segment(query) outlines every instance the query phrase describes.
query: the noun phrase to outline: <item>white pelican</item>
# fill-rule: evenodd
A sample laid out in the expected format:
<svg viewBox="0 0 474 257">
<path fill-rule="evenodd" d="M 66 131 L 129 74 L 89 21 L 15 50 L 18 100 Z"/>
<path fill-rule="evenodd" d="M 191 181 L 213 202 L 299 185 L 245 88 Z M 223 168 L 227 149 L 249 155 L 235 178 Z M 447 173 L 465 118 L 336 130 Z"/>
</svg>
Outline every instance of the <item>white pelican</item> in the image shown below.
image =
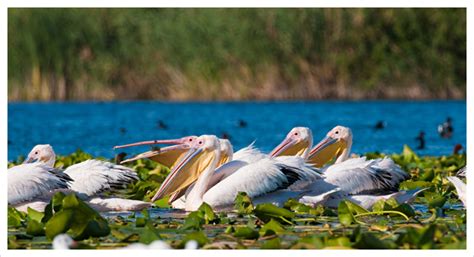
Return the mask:
<svg viewBox="0 0 474 257">
<path fill-rule="evenodd" d="M 337 159 L 335 164 L 327 166 L 321 169 L 324 179 L 315 181 L 297 189 L 301 189 L 310 190 L 302 197 L 300 201 L 307 204 L 318 203 L 323 194 L 339 189 L 333 194 L 325 198 L 339 199 L 353 195 L 363 194 L 363 197 L 355 197 L 368 199 L 371 194 L 386 194 L 398 191 L 398 186 L 400 182 L 408 178 L 407 174 L 389 158 L 370 160 L 366 160 L 366 157 L 348 159 L 349 154 L 352 143 L 352 134 L 349 128 L 338 126 L 329 132 L 326 138 L 324 139 L 308 153 L 307 149 L 312 147 L 301 142 L 312 142 L 312 138 L 308 139 L 312 134 L 309 128 L 301 127 L 295 128 L 290 131 L 283 142 L 271 152 L 272 155 L 295 155 L 307 158 L 309 162 L 320 166 L 331 159 L 336 155 Z"/>
<path fill-rule="evenodd" d="M 145 202 L 134 200 L 114 198 L 103 199 L 95 196 L 101 193 L 115 189 L 123 188 L 126 185 L 138 179 L 136 173 L 131 169 L 127 167 L 113 164 L 108 162 L 97 160 L 86 160 L 86 161 L 73 165 L 65 169 L 63 173 L 72 178 L 69 189 L 83 199 L 88 201 L 92 207 L 100 211 L 135 211 L 150 207 L 153 204 Z M 49 144 L 35 146 L 28 155 L 24 163 L 33 163 L 38 162 L 52 168 L 55 164 L 56 156 L 53 149 Z"/>
<path fill-rule="evenodd" d="M 188 211 L 196 210 L 204 201 L 213 207 L 226 207 L 233 204 L 235 197 L 238 192 L 246 192 L 251 198 L 257 198 L 265 194 L 289 187 L 298 181 L 315 180 L 320 178 L 319 174 L 304 162 L 303 158 L 286 156 L 281 159 L 277 158 L 265 158 L 253 163 L 248 164 L 240 161 L 232 161 L 222 165 L 217 171 L 216 169 L 221 158 L 221 150 L 219 141 L 216 136 L 208 135 L 204 135 L 199 137 L 186 154 L 172 170 L 152 200 L 160 198 L 184 187 L 179 181 L 188 176 L 198 177 L 197 181 L 186 197 L 185 208 Z M 212 187 L 208 189 L 210 183 L 214 173 L 219 173 L 221 169 L 227 169 L 231 167 L 235 169 L 231 175 L 222 180 Z M 284 199 L 275 199 L 287 201 L 287 194 Z"/>
<path fill-rule="evenodd" d="M 122 163 L 136 160 L 144 158 L 147 158 L 160 163 L 172 169 L 189 148 L 195 141 L 197 137 L 195 136 L 188 136 L 177 139 L 155 140 L 145 141 L 123 145 L 115 146 L 114 149 L 126 148 L 127 147 L 148 145 L 161 144 L 174 144 L 175 146 L 166 147 L 142 153 L 132 158 L 123 161 Z M 225 139 L 219 139 L 221 150 L 221 157 L 217 167 L 232 160 L 239 160 L 247 163 L 254 162 L 267 156 L 257 149 L 253 147 L 253 143 L 246 147 L 245 147 L 234 153 L 233 148 L 229 140 Z M 188 185 L 172 193 L 169 199 L 169 203 L 175 208 L 184 208 L 184 195 L 188 189 L 193 185 L 197 177 L 189 177 L 188 179 L 193 180 L 191 183 L 183 182 Z M 213 185 L 231 174 L 235 169 L 223 169 L 218 173 L 214 173 L 211 185 Z"/>
<path fill-rule="evenodd" d="M 25 211 L 29 205 L 37 210 L 45 207 L 49 199 L 44 200 L 45 196 L 49 195 L 51 191 L 69 188 L 69 184 L 72 180 L 69 175 L 61 172 L 57 169 L 48 166 L 42 163 L 25 163 L 8 169 L 8 204 L 23 211 Z"/>
<path fill-rule="evenodd" d="M 355 195 L 337 196 L 334 194 L 322 200 L 318 198 L 305 196 L 300 199 L 299 202 L 314 206 L 318 204 L 322 204 L 327 207 L 333 208 L 337 208 L 339 204 L 342 200 L 348 200 L 355 203 L 364 208 L 370 210 L 377 201 L 383 200 L 387 200 L 394 197 L 399 204 L 412 202 L 417 195 L 428 188 L 423 188 L 421 189 L 415 189 L 407 191 L 402 191 L 396 192 L 389 194 L 379 195 L 363 194 Z"/>
<path fill-rule="evenodd" d="M 283 142 L 271 152 L 272 156 L 279 155 L 296 155 L 307 158 L 309 163 L 314 163 L 314 160 L 328 159 L 334 155 L 338 155 L 338 159 L 334 165 L 327 166 L 321 169 L 324 175 L 324 181 L 341 188 L 341 192 L 345 192 L 349 194 L 371 193 L 378 192 L 392 192 L 398 190 L 398 184 L 402 181 L 408 178 L 407 174 L 389 158 L 370 160 L 366 160 L 366 157 L 348 159 L 349 154 L 352 143 L 352 134 L 350 129 L 341 126 L 337 126 L 329 132 L 326 138 L 325 138 L 308 153 L 308 148 L 311 148 L 311 144 L 301 142 L 312 142 L 312 134 L 309 128 L 301 127 L 295 128 L 290 131 Z M 322 185 L 323 181 L 316 181 L 314 187 L 320 193 L 334 188 L 327 188 L 327 185 Z"/>
<path fill-rule="evenodd" d="M 232 145 L 228 139 L 219 139 L 220 149 L 220 161 L 217 166 L 218 168 L 226 163 L 231 162 L 231 163 L 213 173 L 212 177 L 208 185 L 208 189 L 229 176 L 237 170 L 242 167 L 250 163 L 252 163 L 267 157 L 267 156 L 254 147 L 252 142 L 249 146 L 245 147 L 234 153 Z M 184 209 L 185 207 L 185 194 L 193 187 L 195 182 L 175 193 L 170 196 L 169 201 L 173 208 Z"/>
<path fill-rule="evenodd" d="M 459 198 L 462 202 L 465 208 L 467 206 L 466 193 L 466 185 L 462 180 L 455 176 L 450 176 L 446 178 L 454 185 Z M 465 177 L 466 175 L 466 167 L 464 167 L 460 169 L 456 175 L 461 177 Z"/>
</svg>

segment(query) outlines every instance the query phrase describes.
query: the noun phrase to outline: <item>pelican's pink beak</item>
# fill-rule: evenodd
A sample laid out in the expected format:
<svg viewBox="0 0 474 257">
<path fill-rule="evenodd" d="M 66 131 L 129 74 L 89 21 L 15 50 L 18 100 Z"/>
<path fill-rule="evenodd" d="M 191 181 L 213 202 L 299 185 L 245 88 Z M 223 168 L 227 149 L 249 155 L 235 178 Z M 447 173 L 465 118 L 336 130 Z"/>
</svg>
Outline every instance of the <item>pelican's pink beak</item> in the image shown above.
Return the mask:
<svg viewBox="0 0 474 257">
<path fill-rule="evenodd" d="M 117 149 L 130 147 L 137 146 L 149 145 L 158 144 L 180 144 L 184 143 L 182 138 L 178 139 L 174 139 L 162 140 L 156 140 L 144 141 L 128 144 L 116 146 L 115 145 L 113 149 Z"/>
<path fill-rule="evenodd" d="M 296 140 L 295 140 L 290 137 L 285 138 L 278 146 L 274 148 L 270 154 L 271 157 L 275 157 L 278 156 L 289 148 L 296 143 Z"/>
<path fill-rule="evenodd" d="M 270 154 L 272 157 L 281 156 L 299 156 L 305 158 L 310 147 L 311 142 L 305 139 L 296 139 L 292 137 L 287 137 L 284 141 L 277 146 Z"/>
</svg>

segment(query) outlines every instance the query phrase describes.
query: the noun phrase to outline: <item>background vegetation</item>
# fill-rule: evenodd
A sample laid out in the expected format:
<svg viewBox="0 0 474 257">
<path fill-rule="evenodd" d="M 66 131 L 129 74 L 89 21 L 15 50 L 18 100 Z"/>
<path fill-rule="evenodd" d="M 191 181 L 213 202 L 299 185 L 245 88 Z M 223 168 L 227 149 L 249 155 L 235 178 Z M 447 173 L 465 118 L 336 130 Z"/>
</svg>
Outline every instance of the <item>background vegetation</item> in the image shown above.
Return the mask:
<svg viewBox="0 0 474 257">
<path fill-rule="evenodd" d="M 464 98 L 466 82 L 466 9 L 9 9 L 8 22 L 8 36 L 9 100 L 142 99 L 203 100 L 292 99 L 429 98 Z"/>
</svg>

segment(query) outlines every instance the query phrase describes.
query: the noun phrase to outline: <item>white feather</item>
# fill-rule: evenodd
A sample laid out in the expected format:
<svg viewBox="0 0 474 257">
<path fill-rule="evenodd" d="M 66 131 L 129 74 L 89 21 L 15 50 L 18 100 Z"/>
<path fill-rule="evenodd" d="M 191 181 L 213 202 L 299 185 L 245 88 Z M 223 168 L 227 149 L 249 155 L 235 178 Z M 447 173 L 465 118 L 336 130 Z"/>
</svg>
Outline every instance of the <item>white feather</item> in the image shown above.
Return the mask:
<svg viewBox="0 0 474 257">
<path fill-rule="evenodd" d="M 40 163 L 29 163 L 15 166 L 9 169 L 8 170 L 8 203 L 13 205 L 31 200 L 49 193 L 51 191 L 56 189 L 69 188 L 68 182 L 71 180 L 68 176 L 61 173 L 57 170 Z"/>
<path fill-rule="evenodd" d="M 311 169 L 312 174 L 307 174 L 306 166 L 302 169 L 299 167 L 290 167 L 292 165 L 299 164 L 301 157 L 287 157 L 289 158 L 277 159 L 265 158 L 253 163 L 251 163 L 239 169 L 231 175 L 217 184 L 206 192 L 203 197 L 203 201 L 213 206 L 224 206 L 232 204 L 238 192 L 245 192 L 252 198 L 254 198 L 276 190 L 289 183 L 288 179 L 281 169 L 283 164 L 289 167 L 293 170 L 291 171 L 296 173 L 303 178 L 317 177 L 318 175 Z"/>
<path fill-rule="evenodd" d="M 446 178 L 455 186 L 455 187 L 459 198 L 462 202 L 465 207 L 467 206 L 466 191 L 466 184 L 460 179 L 456 177 L 452 176 Z"/>
<path fill-rule="evenodd" d="M 145 202 L 143 201 L 126 199 L 118 198 L 108 198 L 104 199 L 100 198 L 93 198 L 88 201 L 90 206 L 96 210 L 101 212 L 116 211 L 121 211 L 125 210 L 130 211 L 139 211 L 153 206 L 153 204 L 149 202 Z"/>
<path fill-rule="evenodd" d="M 420 189 L 415 189 L 407 191 L 401 191 L 389 194 L 381 195 L 352 195 L 341 197 L 337 197 L 328 199 L 323 205 L 332 208 L 337 208 L 341 200 L 348 200 L 355 203 L 368 210 L 372 209 L 373 205 L 377 202 L 381 200 L 387 200 L 391 198 L 395 198 L 395 199 L 399 204 L 412 202 L 415 197 L 421 192 L 429 188 L 424 188 Z"/>
<path fill-rule="evenodd" d="M 64 170 L 64 173 L 68 174 L 74 181 L 71 185 L 71 189 L 80 194 L 90 197 L 102 192 L 111 190 L 118 187 L 122 187 L 138 179 L 136 173 L 130 168 L 120 165 L 116 165 L 111 163 L 98 160 L 88 160 L 77 164 L 73 165 Z"/>
<path fill-rule="evenodd" d="M 331 184 L 341 189 L 341 193 L 350 194 L 361 194 L 371 192 L 389 192 L 398 190 L 398 186 L 401 181 L 405 180 L 408 176 L 403 170 L 390 159 L 386 158 L 382 159 L 368 160 L 364 157 L 359 158 L 352 158 L 340 163 L 325 167 L 323 170 L 325 176 L 324 181 L 316 181 L 311 187 L 313 194 L 318 195 L 332 188 L 327 183 Z"/>
<path fill-rule="evenodd" d="M 238 160 L 243 161 L 248 163 L 252 163 L 267 157 L 267 155 L 263 153 L 258 149 L 254 147 L 253 141 L 250 145 L 239 150 L 233 154 L 233 160 Z"/>
</svg>

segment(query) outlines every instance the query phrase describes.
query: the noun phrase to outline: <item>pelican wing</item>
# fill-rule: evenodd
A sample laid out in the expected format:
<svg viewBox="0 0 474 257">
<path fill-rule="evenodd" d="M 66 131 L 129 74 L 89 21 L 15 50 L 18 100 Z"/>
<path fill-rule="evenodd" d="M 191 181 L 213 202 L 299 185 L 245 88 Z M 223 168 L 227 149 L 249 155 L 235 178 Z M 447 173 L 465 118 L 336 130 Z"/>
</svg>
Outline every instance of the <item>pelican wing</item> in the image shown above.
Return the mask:
<svg viewBox="0 0 474 257">
<path fill-rule="evenodd" d="M 288 178 L 293 179 L 286 185 L 279 189 L 300 190 L 306 190 L 309 185 L 315 181 L 323 178 L 323 176 L 319 169 L 314 168 L 312 165 L 307 163 L 305 159 L 297 156 L 280 156 L 274 158 L 277 164 L 283 169 L 281 169 L 285 174 L 285 170 L 294 170 L 293 174 L 292 172 L 286 174 Z"/>
<path fill-rule="evenodd" d="M 306 176 L 305 171 L 293 166 L 279 162 L 275 159 L 265 158 L 247 165 L 241 168 L 211 188 L 204 194 L 203 199 L 204 201 L 212 206 L 224 206 L 232 204 L 238 192 L 245 192 L 252 198 L 281 189 L 286 188 L 297 181 Z M 292 157 L 296 158 L 300 157 Z"/>
<path fill-rule="evenodd" d="M 460 179 L 458 177 L 450 176 L 451 177 L 447 177 L 447 178 L 455 187 L 459 198 L 462 202 L 465 207 L 467 203 L 466 196 L 466 184 Z"/>
<path fill-rule="evenodd" d="M 8 169 L 8 204 L 16 204 L 34 199 L 47 194 L 51 191 L 57 189 L 69 188 L 69 184 L 72 180 L 68 174 L 65 174 L 54 168 L 48 167 L 47 165 L 40 163 L 30 163 L 26 164 L 22 164 Z"/>
<path fill-rule="evenodd" d="M 365 156 L 361 158 L 353 158 L 338 164 L 331 165 L 325 169 L 325 181 L 336 186 L 341 188 L 342 191 L 348 194 L 359 194 L 382 193 L 397 191 L 400 182 L 408 178 L 408 175 L 404 172 L 391 160 L 387 158 L 372 160 L 365 160 Z"/>
<path fill-rule="evenodd" d="M 115 211 L 140 211 L 148 208 L 153 206 L 153 203 L 136 200 L 117 198 L 94 198 L 87 201 L 91 206 L 98 211 L 102 212 Z"/>
<path fill-rule="evenodd" d="M 71 185 L 71 189 L 81 194 L 88 196 L 92 196 L 105 191 L 122 188 L 128 184 L 138 179 L 136 173 L 131 169 L 127 167 L 98 160 L 89 160 L 73 165 L 67 168 L 64 172 L 70 176 L 74 181 Z"/>
</svg>

